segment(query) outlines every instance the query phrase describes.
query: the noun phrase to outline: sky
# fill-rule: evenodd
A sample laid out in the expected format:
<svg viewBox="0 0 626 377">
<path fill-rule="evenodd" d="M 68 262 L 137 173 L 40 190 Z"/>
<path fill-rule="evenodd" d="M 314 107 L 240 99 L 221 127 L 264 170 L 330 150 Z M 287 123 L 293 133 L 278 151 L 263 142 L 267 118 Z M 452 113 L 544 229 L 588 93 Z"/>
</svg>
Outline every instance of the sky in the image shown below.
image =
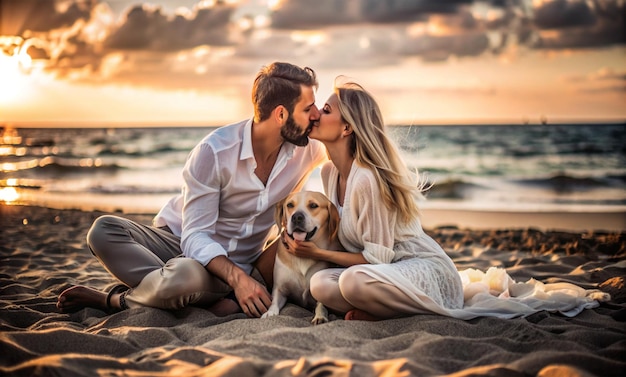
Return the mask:
<svg viewBox="0 0 626 377">
<path fill-rule="evenodd" d="M 624 24 L 625 0 L 259 0 L 201 1 L 185 0 L 0 0 L 0 125 L 24 126 L 28 125 L 83 126 L 106 124 L 135 125 L 223 125 L 251 117 L 250 89 L 258 69 L 277 60 L 314 68 L 321 83 L 315 97 L 320 108 L 332 91 L 335 78 L 341 74 L 361 84 L 377 98 L 388 125 L 515 123 L 614 121 L 626 121 L 626 34 Z"/>
</svg>

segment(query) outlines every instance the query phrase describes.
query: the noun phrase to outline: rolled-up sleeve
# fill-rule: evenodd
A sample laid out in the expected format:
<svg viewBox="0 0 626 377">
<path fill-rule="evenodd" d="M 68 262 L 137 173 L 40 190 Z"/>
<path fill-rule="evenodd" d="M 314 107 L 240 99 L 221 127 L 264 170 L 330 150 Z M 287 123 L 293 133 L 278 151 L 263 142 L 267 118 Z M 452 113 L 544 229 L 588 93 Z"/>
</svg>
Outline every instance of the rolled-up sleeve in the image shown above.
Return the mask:
<svg viewBox="0 0 626 377">
<path fill-rule="evenodd" d="M 392 262 L 394 258 L 395 254 L 393 250 L 387 247 L 377 244 L 369 242 L 365 242 L 363 253 L 363 257 L 371 264 L 387 264 Z"/>
<path fill-rule="evenodd" d="M 183 195 L 184 199 L 182 221 L 181 247 L 184 256 L 193 258 L 205 266 L 214 258 L 221 255 L 227 256 L 227 251 L 217 242 L 213 238 L 216 231 L 216 224 L 219 215 L 220 197 L 220 173 L 219 162 L 214 151 L 209 144 L 201 143 L 192 150 L 183 170 Z"/>
</svg>

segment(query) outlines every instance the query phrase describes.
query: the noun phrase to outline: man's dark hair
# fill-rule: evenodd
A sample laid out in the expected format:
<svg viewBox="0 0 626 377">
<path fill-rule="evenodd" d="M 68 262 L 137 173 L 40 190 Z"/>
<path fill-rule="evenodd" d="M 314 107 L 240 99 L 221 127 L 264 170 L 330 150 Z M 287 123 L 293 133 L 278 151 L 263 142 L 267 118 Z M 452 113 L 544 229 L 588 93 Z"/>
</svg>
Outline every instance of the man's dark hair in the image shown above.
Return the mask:
<svg viewBox="0 0 626 377">
<path fill-rule="evenodd" d="M 257 122 L 263 121 L 269 118 L 271 113 L 277 106 L 282 105 L 293 115 L 295 104 L 299 101 L 301 94 L 301 85 L 313 87 L 317 89 L 318 84 L 315 72 L 309 67 L 301 68 L 289 63 L 279 62 L 275 62 L 260 69 L 255 79 L 252 91 L 252 102 L 254 106 L 254 121 Z"/>
</svg>

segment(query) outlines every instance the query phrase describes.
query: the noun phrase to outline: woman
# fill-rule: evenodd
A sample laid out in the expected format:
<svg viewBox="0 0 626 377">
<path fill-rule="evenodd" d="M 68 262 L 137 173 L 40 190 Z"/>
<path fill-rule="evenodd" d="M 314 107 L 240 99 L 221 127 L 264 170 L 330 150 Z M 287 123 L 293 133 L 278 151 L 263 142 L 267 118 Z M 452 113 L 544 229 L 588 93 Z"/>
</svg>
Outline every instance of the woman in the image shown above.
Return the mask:
<svg viewBox="0 0 626 377">
<path fill-rule="evenodd" d="M 463 308 L 463 289 L 460 277 L 452 261 L 438 244 L 422 230 L 416 201 L 423 187 L 405 165 L 386 131 L 380 109 L 373 97 L 358 84 L 347 83 L 336 87 L 322 110 L 319 123 L 312 128 L 309 137 L 325 143 L 331 161 L 322 167 L 322 178 L 325 192 L 340 210 L 341 215 L 339 238 L 346 252 L 319 249 L 311 242 L 297 242 L 286 237 L 289 249 L 297 255 L 328 261 L 343 267 L 320 271 L 311 278 L 311 292 L 314 298 L 335 311 L 345 313 L 345 319 L 373 320 L 422 313 L 445 313 L 449 310 Z"/>
<path fill-rule="evenodd" d="M 596 289 L 584 289 L 568 282 L 546 283 L 531 279 L 524 283 L 517 283 L 507 274 L 505 269 L 492 267 L 486 272 L 470 269 L 458 272 L 452 261 L 438 244 L 422 230 L 416 200 L 421 193 L 422 187 L 407 168 L 386 132 L 380 110 L 374 98 L 358 84 L 347 83 L 337 86 L 322 110 L 319 122 L 312 129 L 308 137 L 320 140 L 326 147 L 331 160 L 322 167 L 322 178 L 325 192 L 342 213 L 338 238 L 347 252 L 320 249 L 310 242 L 299 242 L 285 236 L 289 250 L 299 256 L 325 260 L 343 267 L 319 271 L 311 278 L 311 292 L 314 298 L 335 311 L 345 313 L 345 319 L 376 320 L 423 313 L 435 313 L 462 319 L 470 319 L 481 316 L 493 316 L 501 318 L 524 316 L 544 310 L 575 316 L 583 310 L 599 306 L 599 302 L 610 300 L 610 295 Z"/>
</svg>

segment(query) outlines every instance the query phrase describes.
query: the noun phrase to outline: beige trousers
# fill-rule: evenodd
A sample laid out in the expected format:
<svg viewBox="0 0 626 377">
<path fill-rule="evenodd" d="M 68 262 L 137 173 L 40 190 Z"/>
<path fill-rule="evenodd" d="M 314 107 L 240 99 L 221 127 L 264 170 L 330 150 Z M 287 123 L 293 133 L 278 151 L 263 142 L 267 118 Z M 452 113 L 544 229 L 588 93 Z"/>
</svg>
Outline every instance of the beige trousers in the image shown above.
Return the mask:
<svg viewBox="0 0 626 377">
<path fill-rule="evenodd" d="M 183 257 L 180 247 L 180 238 L 171 233 L 168 228 L 157 228 L 137 223 L 131 220 L 115 216 L 106 215 L 100 217 L 94 222 L 87 235 L 87 243 L 92 252 L 101 263 L 112 275 L 131 288 L 125 297 L 128 308 L 147 306 L 168 309 L 179 309 L 191 304 L 202 305 L 209 305 L 230 293 L 233 289 L 218 278 L 212 275 L 198 262 L 190 258 Z"/>
</svg>

